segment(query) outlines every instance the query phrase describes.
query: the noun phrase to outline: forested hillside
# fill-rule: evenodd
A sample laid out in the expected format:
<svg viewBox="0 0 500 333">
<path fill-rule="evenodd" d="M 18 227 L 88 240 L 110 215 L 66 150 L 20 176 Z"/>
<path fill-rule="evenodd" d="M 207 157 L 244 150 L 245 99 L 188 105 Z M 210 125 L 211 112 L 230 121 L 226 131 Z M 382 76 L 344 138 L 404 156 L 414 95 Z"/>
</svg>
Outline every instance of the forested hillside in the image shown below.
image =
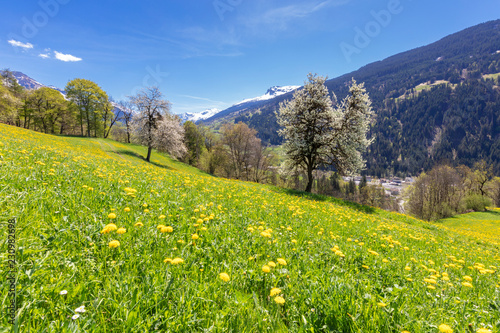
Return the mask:
<svg viewBox="0 0 500 333">
<path fill-rule="evenodd" d="M 500 73 L 500 20 L 495 20 L 458 32 L 430 45 L 411 50 L 365 66 L 356 71 L 328 81 L 326 85 L 340 100 L 347 94 L 348 84 L 353 77 L 357 82 L 364 82 L 373 104 L 377 119 L 371 127 L 371 135 L 375 137 L 375 141 L 367 153 L 367 173 L 380 176 L 386 174 L 415 174 L 445 160 L 470 165 L 483 158 L 495 167 L 496 172 L 500 172 L 500 92 L 498 86 L 498 76 L 492 74 Z M 208 121 L 242 121 L 257 130 L 261 139 L 270 144 L 281 144 L 274 112 L 279 108 L 279 103 L 293 96 L 290 92 L 259 106 L 259 112 L 255 109 L 241 110 L 221 118 L 216 116 Z"/>
</svg>

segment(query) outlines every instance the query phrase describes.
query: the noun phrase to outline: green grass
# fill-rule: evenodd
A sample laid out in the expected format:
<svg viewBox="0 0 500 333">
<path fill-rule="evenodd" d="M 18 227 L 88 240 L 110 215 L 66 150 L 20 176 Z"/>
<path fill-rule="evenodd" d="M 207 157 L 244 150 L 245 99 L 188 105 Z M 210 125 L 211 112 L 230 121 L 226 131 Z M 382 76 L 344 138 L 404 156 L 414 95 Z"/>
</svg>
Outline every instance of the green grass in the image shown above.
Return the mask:
<svg viewBox="0 0 500 333">
<path fill-rule="evenodd" d="M 50 136 L 0 124 L 0 233 L 8 234 L 7 220 L 16 217 L 17 281 L 17 331 L 22 332 L 400 332 L 437 332 L 440 324 L 450 325 L 457 333 L 486 327 L 498 333 L 500 325 L 499 246 L 485 239 L 478 239 L 406 216 L 326 197 L 251 183 L 215 178 L 155 152 L 152 163 L 144 162 L 145 147 L 122 144 L 108 140 Z M 7 257 L 8 243 L 5 237 L 0 240 L 2 315 L 8 306 Z M 11 332 L 7 315 L 0 318 L 0 331 Z M 114 249 L 108 245 L 115 239 L 121 244 Z M 86 311 L 71 319 L 83 304 Z M 229 274 L 229 282 L 220 279 L 220 273 Z M 280 293 L 270 296 L 271 288 L 280 288 Z M 127 230 L 119 234 L 110 224 Z M 277 294 L 285 301 L 278 305 Z M 470 277 L 472 288 L 465 284 Z"/>
<path fill-rule="evenodd" d="M 437 221 L 437 224 L 449 230 L 453 230 L 454 232 L 480 239 L 485 240 L 493 244 L 500 245 L 500 211 L 496 209 L 497 210 L 491 210 L 484 212 L 476 212 L 465 214 L 457 215 L 451 218 L 444 219 Z"/>
<path fill-rule="evenodd" d="M 498 84 L 498 78 L 500 77 L 500 73 L 497 73 L 493 74 L 489 74 L 483 75 L 483 79 L 492 79 L 496 81 Z"/>
</svg>

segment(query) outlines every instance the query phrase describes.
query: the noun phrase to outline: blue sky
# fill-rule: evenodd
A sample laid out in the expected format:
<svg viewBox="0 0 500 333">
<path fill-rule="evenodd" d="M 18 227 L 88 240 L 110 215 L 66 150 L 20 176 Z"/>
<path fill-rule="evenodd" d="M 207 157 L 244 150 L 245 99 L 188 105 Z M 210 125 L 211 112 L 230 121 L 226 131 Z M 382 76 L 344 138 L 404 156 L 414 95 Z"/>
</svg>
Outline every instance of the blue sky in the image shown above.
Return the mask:
<svg viewBox="0 0 500 333">
<path fill-rule="evenodd" d="M 93 1 L 69 0 L 4 1 L 1 6 L 0 37 L 0 67 L 21 71 L 45 84 L 63 87 L 73 78 L 84 78 L 94 81 L 116 100 L 123 99 L 147 85 L 158 85 L 166 98 L 171 101 L 173 113 L 199 112 L 209 108 L 225 108 L 241 100 L 264 94 L 268 87 L 276 85 L 302 85 L 309 71 L 333 78 L 394 54 L 431 43 L 450 34 L 480 23 L 500 18 L 500 2 L 496 0 L 318 0 L 303 1 L 289 0 L 172 0 L 152 1 L 107 0 Z"/>
</svg>

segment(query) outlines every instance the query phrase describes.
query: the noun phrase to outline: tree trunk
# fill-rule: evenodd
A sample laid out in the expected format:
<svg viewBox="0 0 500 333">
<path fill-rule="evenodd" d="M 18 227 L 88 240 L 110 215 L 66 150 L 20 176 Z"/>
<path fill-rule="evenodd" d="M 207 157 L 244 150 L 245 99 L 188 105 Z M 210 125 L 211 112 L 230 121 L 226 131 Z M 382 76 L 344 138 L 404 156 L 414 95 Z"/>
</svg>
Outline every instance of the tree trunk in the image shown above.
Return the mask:
<svg viewBox="0 0 500 333">
<path fill-rule="evenodd" d="M 305 191 L 306 192 L 310 193 L 312 188 L 313 180 L 313 170 L 312 165 L 311 165 L 307 167 L 307 172 L 308 182 Z"/>
<path fill-rule="evenodd" d="M 146 156 L 146 161 L 150 162 L 151 152 L 152 152 L 152 148 L 150 145 L 148 148 L 147 158 Z"/>
</svg>

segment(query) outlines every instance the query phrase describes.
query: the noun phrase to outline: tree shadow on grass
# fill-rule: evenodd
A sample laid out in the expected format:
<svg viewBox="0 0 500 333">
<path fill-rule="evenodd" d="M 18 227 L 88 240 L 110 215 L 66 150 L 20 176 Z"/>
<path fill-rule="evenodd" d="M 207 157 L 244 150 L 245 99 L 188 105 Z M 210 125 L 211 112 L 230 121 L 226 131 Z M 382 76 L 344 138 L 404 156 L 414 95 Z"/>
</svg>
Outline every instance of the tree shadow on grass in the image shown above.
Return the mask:
<svg viewBox="0 0 500 333">
<path fill-rule="evenodd" d="M 357 210 L 361 212 L 369 214 L 373 214 L 377 212 L 375 208 L 373 207 L 363 205 L 353 202 L 333 197 L 311 193 L 290 189 L 278 189 L 282 192 L 291 195 L 314 201 L 330 202 L 340 206 L 342 206 Z"/>
<path fill-rule="evenodd" d="M 140 159 L 142 161 L 147 162 L 145 158 L 141 155 L 133 151 L 121 149 L 116 149 L 118 150 L 111 151 L 119 155 L 125 155 Z M 171 170 L 175 170 L 175 169 L 166 165 L 151 161 L 149 163 L 153 165 L 164 169 Z"/>
</svg>

